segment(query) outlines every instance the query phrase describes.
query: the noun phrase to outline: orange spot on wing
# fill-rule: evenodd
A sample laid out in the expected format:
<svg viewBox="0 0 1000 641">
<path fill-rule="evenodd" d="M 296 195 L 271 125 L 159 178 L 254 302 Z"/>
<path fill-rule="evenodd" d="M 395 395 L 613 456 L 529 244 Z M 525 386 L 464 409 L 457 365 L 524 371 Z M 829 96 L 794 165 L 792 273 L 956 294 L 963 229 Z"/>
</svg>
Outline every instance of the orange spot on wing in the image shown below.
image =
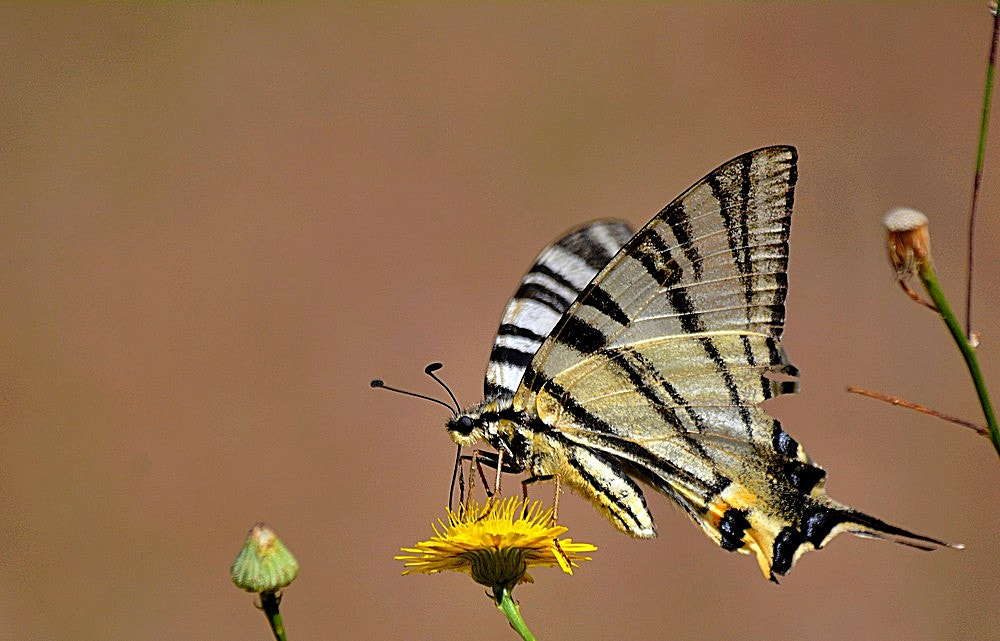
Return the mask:
<svg viewBox="0 0 1000 641">
<path fill-rule="evenodd" d="M 730 505 L 724 501 L 720 501 L 708 505 L 706 514 L 706 518 L 715 529 L 718 529 L 723 515 L 730 507 Z"/>
<path fill-rule="evenodd" d="M 734 484 L 723 493 L 724 502 L 737 509 L 749 509 L 754 507 L 758 502 L 758 496 L 741 485 Z"/>
</svg>

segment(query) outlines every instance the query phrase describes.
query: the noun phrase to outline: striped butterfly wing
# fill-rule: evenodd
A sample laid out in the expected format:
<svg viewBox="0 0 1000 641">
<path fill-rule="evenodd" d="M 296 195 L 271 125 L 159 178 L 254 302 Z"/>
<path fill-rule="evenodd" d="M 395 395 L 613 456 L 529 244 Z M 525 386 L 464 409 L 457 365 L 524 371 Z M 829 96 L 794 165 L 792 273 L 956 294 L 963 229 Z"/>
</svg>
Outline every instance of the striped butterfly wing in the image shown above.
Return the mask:
<svg viewBox="0 0 1000 641">
<path fill-rule="evenodd" d="M 843 530 L 929 547 L 942 543 L 889 525 L 831 501 L 823 489 L 825 471 L 812 464 L 798 443 L 758 406 L 763 400 L 796 389 L 795 370 L 781 349 L 790 220 L 796 175 L 796 151 L 790 147 L 769 147 L 745 154 L 718 168 L 663 209 L 619 251 L 582 291 L 535 353 L 516 392 L 514 407 L 538 418 L 549 432 L 534 428 L 572 460 L 560 469 L 567 482 L 592 499 L 618 527 L 636 536 L 654 536 L 642 496 L 629 475 L 669 495 L 722 548 L 755 554 L 766 578 L 787 572 L 803 552 L 820 547 Z"/>
<path fill-rule="evenodd" d="M 579 294 L 634 234 L 626 222 L 601 220 L 574 229 L 541 251 L 504 311 L 491 353 L 485 376 L 485 398 L 493 398 L 515 392 L 526 368 L 542 343 Z"/>
</svg>

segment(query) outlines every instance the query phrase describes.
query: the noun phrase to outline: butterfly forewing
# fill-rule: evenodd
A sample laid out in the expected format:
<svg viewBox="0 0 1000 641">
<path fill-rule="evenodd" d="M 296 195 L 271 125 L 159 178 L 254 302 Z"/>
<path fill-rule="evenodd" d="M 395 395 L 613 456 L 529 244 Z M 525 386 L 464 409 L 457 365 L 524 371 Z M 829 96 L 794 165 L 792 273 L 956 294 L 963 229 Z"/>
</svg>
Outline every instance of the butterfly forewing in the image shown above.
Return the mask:
<svg viewBox="0 0 1000 641">
<path fill-rule="evenodd" d="M 506 393 L 514 393 L 528 364 L 557 323 L 579 294 L 632 236 L 633 232 L 626 223 L 619 221 L 596 221 L 575 229 L 545 248 L 538 256 L 504 311 L 487 368 L 485 380 L 485 397 L 490 398 Z"/>
<path fill-rule="evenodd" d="M 625 347 L 652 338 L 730 330 L 780 337 L 784 314 L 789 223 L 795 180 L 795 151 L 789 147 L 773 147 L 742 155 L 715 171 L 662 210 L 605 266 L 561 320 L 533 358 L 532 371 L 553 377 L 587 355 L 608 347 Z M 780 353 L 765 355 L 770 360 L 781 358 Z M 704 342 L 706 351 L 711 352 L 711 338 Z M 524 380 L 525 387 L 532 388 L 533 381 Z"/>
</svg>

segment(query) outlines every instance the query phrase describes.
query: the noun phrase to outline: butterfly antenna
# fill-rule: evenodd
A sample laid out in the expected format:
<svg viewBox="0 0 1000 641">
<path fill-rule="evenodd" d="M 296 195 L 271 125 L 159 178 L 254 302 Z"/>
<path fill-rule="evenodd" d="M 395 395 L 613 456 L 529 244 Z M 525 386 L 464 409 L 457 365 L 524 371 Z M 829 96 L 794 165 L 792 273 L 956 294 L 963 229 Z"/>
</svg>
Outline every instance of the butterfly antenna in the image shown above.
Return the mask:
<svg viewBox="0 0 1000 641">
<path fill-rule="evenodd" d="M 460 407 L 456 397 L 450 389 L 435 373 L 444 366 L 439 362 L 434 362 L 425 367 L 425 373 L 432 378 L 443 387 L 455 404 L 456 408 L 456 413 L 460 412 Z M 461 466 L 462 445 L 458 445 L 449 494 L 449 510 L 452 510 L 456 481 L 457 479 L 461 487 L 461 481 L 458 477 Z M 460 496 L 460 500 L 464 501 L 464 497 Z"/>
<path fill-rule="evenodd" d="M 460 500 L 464 501 L 462 494 L 464 490 L 462 482 L 458 477 L 459 471 L 461 468 L 461 460 L 462 446 L 458 445 L 449 494 L 449 511 L 453 511 L 453 503 L 456 480 L 458 480 L 460 488 Z"/>
<path fill-rule="evenodd" d="M 443 401 L 432 397 L 417 393 L 404 390 L 386 385 L 381 379 L 373 379 L 370 384 L 372 388 L 379 388 L 430 401 L 441 405 L 447 408 L 453 413 L 457 410 Z"/>
<path fill-rule="evenodd" d="M 443 367 L 442 363 L 438 362 L 429 364 L 425 368 L 425 373 L 432 378 L 443 387 L 455 404 L 456 412 L 460 412 L 460 406 L 455 396 L 450 389 L 435 373 L 435 372 Z"/>
</svg>

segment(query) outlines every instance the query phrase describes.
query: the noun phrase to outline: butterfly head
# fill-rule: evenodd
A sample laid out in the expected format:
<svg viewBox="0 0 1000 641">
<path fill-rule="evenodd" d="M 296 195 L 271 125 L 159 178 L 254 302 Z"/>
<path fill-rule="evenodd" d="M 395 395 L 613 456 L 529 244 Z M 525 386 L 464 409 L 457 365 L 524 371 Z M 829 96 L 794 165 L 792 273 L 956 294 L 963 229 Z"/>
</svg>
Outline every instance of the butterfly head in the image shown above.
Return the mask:
<svg viewBox="0 0 1000 641">
<path fill-rule="evenodd" d="M 453 416 L 446 424 L 449 435 L 455 443 L 464 446 L 470 446 L 481 440 L 494 441 L 498 433 L 499 417 L 498 408 L 494 401 L 487 401 L 479 405 L 475 406 Z"/>
</svg>

